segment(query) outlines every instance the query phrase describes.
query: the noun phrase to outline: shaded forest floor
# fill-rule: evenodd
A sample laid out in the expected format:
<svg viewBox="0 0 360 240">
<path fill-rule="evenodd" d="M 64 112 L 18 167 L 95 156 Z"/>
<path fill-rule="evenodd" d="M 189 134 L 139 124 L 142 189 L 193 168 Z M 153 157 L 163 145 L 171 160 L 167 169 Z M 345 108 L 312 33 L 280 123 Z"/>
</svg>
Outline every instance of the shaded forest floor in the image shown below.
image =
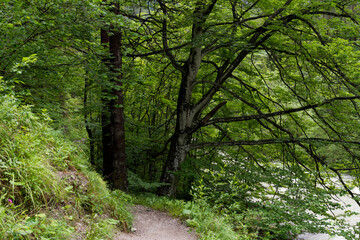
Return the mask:
<svg viewBox="0 0 360 240">
<path fill-rule="evenodd" d="M 133 231 L 132 233 L 128 233 L 120 232 L 115 236 L 114 240 L 148 240 L 152 239 L 161 240 L 196 240 L 197 238 L 195 232 L 191 231 L 188 227 L 184 226 L 178 219 L 168 216 L 166 212 L 158 211 L 139 205 L 135 205 L 133 209 L 134 218 Z"/>
</svg>

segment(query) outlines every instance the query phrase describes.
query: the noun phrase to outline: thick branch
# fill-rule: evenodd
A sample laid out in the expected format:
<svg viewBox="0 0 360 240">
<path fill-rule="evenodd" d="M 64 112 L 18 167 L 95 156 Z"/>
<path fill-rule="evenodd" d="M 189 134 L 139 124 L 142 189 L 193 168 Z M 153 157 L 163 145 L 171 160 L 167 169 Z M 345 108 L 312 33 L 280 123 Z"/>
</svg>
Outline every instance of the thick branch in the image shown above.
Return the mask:
<svg viewBox="0 0 360 240">
<path fill-rule="evenodd" d="M 360 145 L 360 141 L 350 141 L 334 139 L 314 138 L 286 138 L 288 139 L 282 138 L 284 139 L 278 138 L 280 139 L 275 139 L 253 140 L 232 141 L 224 142 L 209 142 L 197 143 L 188 145 L 188 150 L 196 149 L 205 147 L 224 146 L 242 146 L 249 145 L 247 146 L 256 145 L 261 145 L 278 144 L 297 143 L 295 144 L 301 143 L 322 142 L 332 143 L 337 144 L 355 144 Z"/>
<path fill-rule="evenodd" d="M 165 19 L 163 21 L 163 26 L 162 33 L 163 31 L 162 37 L 163 47 L 166 54 L 171 62 L 173 66 L 181 72 L 183 72 L 183 68 L 177 62 L 173 54 L 172 54 L 168 45 L 167 32 L 167 23 Z"/>
<path fill-rule="evenodd" d="M 285 9 L 293 0 L 288 0 L 283 6 L 273 13 L 263 25 L 255 30 L 251 38 L 248 42 L 249 47 L 241 50 L 237 56 L 230 64 L 226 61 L 224 65 L 219 69 L 221 69 L 218 74 L 215 84 L 199 101 L 196 105 L 194 109 L 195 112 L 199 112 L 203 111 L 216 92 L 220 89 L 222 85 L 228 78 L 232 76 L 232 74 L 235 70 L 246 57 L 250 53 L 252 52 L 268 40 L 276 31 L 270 31 L 267 30 L 267 26 L 272 25 L 271 20 L 272 20 L 285 10 Z M 282 20 L 284 24 L 290 22 L 295 18 L 292 16 L 288 16 L 290 17 Z M 267 34 L 261 38 L 260 37 L 267 32 Z"/>
<path fill-rule="evenodd" d="M 258 119 L 262 119 L 276 116 L 288 114 L 316 108 L 330 103 L 337 100 L 348 100 L 359 99 L 360 97 L 360 96 L 353 96 L 349 97 L 337 97 L 330 99 L 327 100 L 321 103 L 308 105 L 297 108 L 280 111 L 271 113 L 252 115 L 236 117 L 222 118 L 220 118 L 214 119 L 207 122 L 204 126 L 222 122 L 227 122 L 225 123 L 234 122 L 245 121 Z"/>
<path fill-rule="evenodd" d="M 223 106 L 228 102 L 225 101 L 219 104 L 213 109 L 202 119 L 200 124 L 203 125 L 205 125 L 216 112 Z"/>
<path fill-rule="evenodd" d="M 323 11 L 308 11 L 310 12 L 305 12 L 305 14 L 313 15 L 317 15 L 319 14 L 331 16 L 335 17 L 339 17 L 339 18 L 341 17 L 350 18 L 354 23 L 359 24 L 357 20 L 348 13 L 346 12 L 341 14 L 339 13 Z"/>
<path fill-rule="evenodd" d="M 161 54 L 162 53 L 166 53 L 166 51 L 170 51 L 180 49 L 184 47 L 189 45 L 191 43 L 186 43 L 182 44 L 178 46 L 166 49 L 161 49 L 156 51 L 145 53 L 132 54 L 128 54 L 125 56 L 132 57 L 145 57 L 153 55 Z"/>
</svg>

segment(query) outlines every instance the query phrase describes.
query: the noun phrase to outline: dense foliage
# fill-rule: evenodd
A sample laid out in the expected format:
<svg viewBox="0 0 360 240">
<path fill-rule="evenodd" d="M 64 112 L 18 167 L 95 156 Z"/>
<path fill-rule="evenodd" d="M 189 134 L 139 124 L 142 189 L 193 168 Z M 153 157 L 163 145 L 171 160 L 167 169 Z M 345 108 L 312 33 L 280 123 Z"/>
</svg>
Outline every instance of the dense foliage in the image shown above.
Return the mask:
<svg viewBox="0 0 360 240">
<path fill-rule="evenodd" d="M 113 187 L 126 190 L 128 180 L 130 192 L 144 191 L 196 201 L 201 206 L 210 207 L 227 217 L 232 230 L 250 237 L 282 239 L 291 238 L 302 232 L 318 232 L 335 231 L 351 239 L 349 228 L 328 211 L 341 206 L 330 199 L 333 194 L 347 194 L 360 203 L 359 198 L 352 189 L 359 184 L 359 136 L 360 132 L 359 55 L 359 5 L 357 0 L 281 0 L 234 0 L 138 1 L 62 0 L 49 1 L 35 0 L 5 0 L 0 3 L 0 74 L 3 83 L 0 88 L 3 97 L 2 120 L 0 134 L 2 167 L 7 170 L 1 181 L 9 181 L 1 198 L 3 206 L 8 198 L 25 207 L 52 203 L 51 196 L 56 199 L 65 194 L 63 184 L 55 174 L 41 174 L 44 169 L 66 169 L 74 149 L 59 136 L 64 135 L 83 149 L 93 168 L 104 175 Z M 87 205 L 81 198 L 82 204 L 94 209 L 92 198 Z M 330 227 L 328 221 L 333 221 L 343 228 Z M 39 227 L 44 219 L 34 214 Z M 45 125 L 38 116 L 49 118 Z M 352 177 L 353 181 L 344 181 L 344 175 Z M 58 133 L 48 130 L 48 125 L 56 129 Z M 51 164 L 44 162 L 45 158 L 52 158 Z"/>
</svg>

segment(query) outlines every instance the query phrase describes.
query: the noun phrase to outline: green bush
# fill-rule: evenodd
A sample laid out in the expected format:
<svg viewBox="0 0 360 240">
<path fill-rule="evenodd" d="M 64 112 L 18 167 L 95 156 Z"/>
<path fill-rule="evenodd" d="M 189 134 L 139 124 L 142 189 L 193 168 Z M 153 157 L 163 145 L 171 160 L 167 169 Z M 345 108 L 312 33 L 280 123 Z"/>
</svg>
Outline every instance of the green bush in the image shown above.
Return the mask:
<svg viewBox="0 0 360 240">
<path fill-rule="evenodd" d="M 0 206 L 0 239 L 9 239 L 13 240 L 20 239 L 67 239 L 71 236 L 74 231 L 73 227 L 68 225 L 68 224 L 65 220 L 52 218 L 43 213 L 35 214 L 31 216 L 28 215 L 23 212 L 19 212 L 17 208 L 10 203 L 5 206 Z"/>
<path fill-rule="evenodd" d="M 298 165 L 284 167 L 280 167 L 275 164 L 269 164 L 266 171 L 258 168 L 242 168 L 238 166 L 225 166 L 219 171 L 205 171 L 202 179 L 195 186 L 192 193 L 196 202 L 202 201 L 206 203 L 209 208 L 213 209 L 228 219 L 236 231 L 242 232 L 244 227 L 250 232 L 258 235 L 258 239 L 293 239 L 299 234 L 305 231 L 315 233 L 323 232 L 350 237 L 353 235 L 347 230 L 351 228 L 344 223 L 336 227 L 330 222 L 335 219 L 327 212 L 341 207 L 339 203 L 331 201 L 331 194 L 343 194 L 343 191 L 334 189 L 331 190 L 314 185 L 315 180 L 313 175 L 304 171 Z"/>
<path fill-rule="evenodd" d="M 245 225 L 235 231 L 232 223 L 227 219 L 226 215 L 217 213 L 213 210 L 211 206 L 204 201 L 200 200 L 196 200 L 198 201 L 186 203 L 184 208 L 182 216 L 187 218 L 186 222 L 187 222 L 189 226 L 194 227 L 199 234 L 200 232 L 201 239 L 208 240 L 234 239 L 235 240 L 248 240 L 256 238 L 256 234 L 250 234 L 247 230 Z"/>
</svg>

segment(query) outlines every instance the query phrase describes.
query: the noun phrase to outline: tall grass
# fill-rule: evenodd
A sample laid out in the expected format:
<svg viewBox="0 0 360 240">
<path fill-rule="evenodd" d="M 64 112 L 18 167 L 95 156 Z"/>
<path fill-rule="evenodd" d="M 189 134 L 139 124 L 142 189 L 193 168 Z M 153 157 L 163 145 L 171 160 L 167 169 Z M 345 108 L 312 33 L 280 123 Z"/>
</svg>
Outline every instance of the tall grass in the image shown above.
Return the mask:
<svg viewBox="0 0 360 240">
<path fill-rule="evenodd" d="M 49 150 L 55 148 L 55 144 L 47 140 L 51 134 L 50 130 L 45 124 L 40 122 L 38 117 L 32 114 L 28 106 L 17 107 L 16 101 L 13 97 L 5 96 L 0 99 L 0 165 L 1 173 L 0 171 L 3 205 L 10 199 L 14 205 L 24 205 L 27 207 L 31 207 L 34 211 L 41 206 L 55 199 L 60 199 L 64 188 L 63 183 L 56 178 L 53 163 L 60 162 L 61 156 L 56 156 L 55 152 Z"/>
<path fill-rule="evenodd" d="M 87 162 L 86 154 L 72 143 L 64 138 L 61 133 L 54 130 L 49 126 L 50 120 L 45 114 L 39 115 L 32 113 L 30 106 L 20 106 L 14 97 L 4 94 L 0 99 L 0 234 L 0 239 L 68 239 L 73 235 L 78 233 L 80 239 L 110 239 L 115 227 L 128 228 L 131 222 L 131 216 L 127 208 L 131 197 L 119 191 L 110 191 L 100 176 L 91 170 Z M 80 233 L 75 229 L 76 222 L 82 222 L 86 231 Z"/>
</svg>

